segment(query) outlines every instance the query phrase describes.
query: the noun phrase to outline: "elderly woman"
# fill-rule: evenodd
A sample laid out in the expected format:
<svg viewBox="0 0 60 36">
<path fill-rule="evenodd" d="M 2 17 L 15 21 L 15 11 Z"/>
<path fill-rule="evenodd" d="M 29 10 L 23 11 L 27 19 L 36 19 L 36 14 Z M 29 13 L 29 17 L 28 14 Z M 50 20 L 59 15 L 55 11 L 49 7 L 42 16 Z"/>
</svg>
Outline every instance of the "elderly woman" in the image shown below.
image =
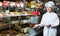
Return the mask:
<svg viewBox="0 0 60 36">
<path fill-rule="evenodd" d="M 36 29 L 32 28 L 35 24 L 38 24 L 39 16 L 37 15 L 40 15 L 40 12 L 34 10 L 33 13 L 33 14 L 28 20 L 30 24 L 28 25 L 30 25 L 29 36 L 36 36 L 37 34 L 37 33 Z"/>
<path fill-rule="evenodd" d="M 50 1 L 46 3 L 45 6 L 47 10 L 47 11 L 43 16 L 40 24 L 34 26 L 33 28 L 37 28 L 39 25 L 40 27 L 44 26 L 43 35 L 44 36 L 56 36 L 57 32 L 57 28 L 56 28 L 59 24 L 59 19 L 56 13 L 55 13 L 51 10 L 53 9 L 55 5 L 54 2 Z"/>
</svg>

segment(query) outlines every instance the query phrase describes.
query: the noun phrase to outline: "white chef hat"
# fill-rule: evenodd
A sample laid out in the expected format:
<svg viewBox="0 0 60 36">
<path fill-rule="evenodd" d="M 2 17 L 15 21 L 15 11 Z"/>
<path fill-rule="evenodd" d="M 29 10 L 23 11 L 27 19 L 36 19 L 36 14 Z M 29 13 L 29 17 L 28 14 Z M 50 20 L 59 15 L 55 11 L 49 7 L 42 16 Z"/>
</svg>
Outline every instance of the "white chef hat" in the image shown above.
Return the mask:
<svg viewBox="0 0 60 36">
<path fill-rule="evenodd" d="M 46 3 L 45 2 L 45 7 L 49 7 L 54 8 L 55 6 L 54 2 L 50 1 Z"/>
</svg>

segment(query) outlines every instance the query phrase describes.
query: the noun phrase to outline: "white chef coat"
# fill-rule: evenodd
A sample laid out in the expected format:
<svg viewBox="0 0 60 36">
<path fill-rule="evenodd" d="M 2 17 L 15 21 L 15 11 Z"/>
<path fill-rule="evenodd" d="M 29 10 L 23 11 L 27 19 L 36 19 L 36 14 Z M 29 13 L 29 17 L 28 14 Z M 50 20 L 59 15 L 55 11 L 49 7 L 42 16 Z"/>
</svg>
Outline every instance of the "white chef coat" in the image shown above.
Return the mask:
<svg viewBox="0 0 60 36">
<path fill-rule="evenodd" d="M 56 36 L 57 30 L 56 26 L 60 25 L 59 24 L 59 19 L 56 13 L 52 12 L 48 13 L 50 12 L 46 12 L 43 16 L 40 24 L 39 23 L 40 28 L 42 26 L 44 26 L 43 34 L 43 36 Z M 47 24 L 51 24 L 52 25 L 48 28 L 47 26 L 44 25 L 49 25 Z"/>
</svg>

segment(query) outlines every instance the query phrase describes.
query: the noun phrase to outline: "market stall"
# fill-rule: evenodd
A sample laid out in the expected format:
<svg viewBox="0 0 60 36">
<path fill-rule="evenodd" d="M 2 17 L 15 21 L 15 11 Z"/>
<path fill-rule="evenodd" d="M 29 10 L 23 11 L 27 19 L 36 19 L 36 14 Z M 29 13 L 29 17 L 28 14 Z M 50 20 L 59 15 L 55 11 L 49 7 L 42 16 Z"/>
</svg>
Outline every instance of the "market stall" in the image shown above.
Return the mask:
<svg viewBox="0 0 60 36">
<path fill-rule="evenodd" d="M 28 23 L 29 23 L 28 20 L 31 16 L 35 16 L 34 15 L 37 11 L 33 13 L 34 12 L 30 11 L 31 9 L 30 8 L 28 9 L 25 8 L 24 10 L 24 6 L 22 5 L 25 5 L 21 2 L 5 2 L 7 1 L 3 2 L 2 6 L 3 10 L 2 8 L 3 11 L 1 11 L 0 16 L 1 19 L 4 19 L 2 21 L 4 22 L 0 22 L 3 24 L 0 24 L 0 30 L 8 30 L 6 29 L 11 30 L 13 30 L 25 33 L 26 35 L 30 27 Z M 39 11 L 39 16 L 38 14 L 39 18 L 41 18 L 40 14 L 41 15 Z M 22 10 L 20 11 L 16 11 L 21 9 L 18 8 L 22 8 Z M 10 33 L 9 31 L 8 33 Z M 12 8 L 13 8 L 13 9 L 12 10 Z M 28 11 L 27 12 L 27 10 L 28 10 Z M 26 29 L 26 30 L 25 31 L 25 29 Z"/>
</svg>

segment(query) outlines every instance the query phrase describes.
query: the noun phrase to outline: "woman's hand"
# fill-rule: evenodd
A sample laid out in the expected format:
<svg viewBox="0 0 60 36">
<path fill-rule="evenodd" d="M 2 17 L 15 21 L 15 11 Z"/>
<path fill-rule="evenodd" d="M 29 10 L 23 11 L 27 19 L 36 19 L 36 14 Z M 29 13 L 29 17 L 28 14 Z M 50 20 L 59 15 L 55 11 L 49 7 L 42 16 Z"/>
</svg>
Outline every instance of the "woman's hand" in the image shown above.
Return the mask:
<svg viewBox="0 0 60 36">
<path fill-rule="evenodd" d="M 35 24 L 33 28 L 38 28 L 39 26 L 37 23 L 36 26 Z"/>
</svg>

